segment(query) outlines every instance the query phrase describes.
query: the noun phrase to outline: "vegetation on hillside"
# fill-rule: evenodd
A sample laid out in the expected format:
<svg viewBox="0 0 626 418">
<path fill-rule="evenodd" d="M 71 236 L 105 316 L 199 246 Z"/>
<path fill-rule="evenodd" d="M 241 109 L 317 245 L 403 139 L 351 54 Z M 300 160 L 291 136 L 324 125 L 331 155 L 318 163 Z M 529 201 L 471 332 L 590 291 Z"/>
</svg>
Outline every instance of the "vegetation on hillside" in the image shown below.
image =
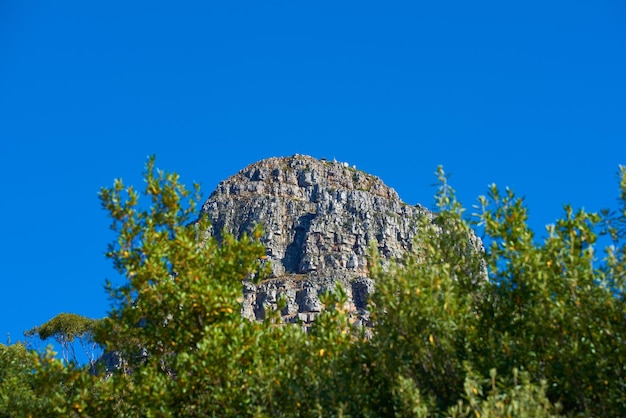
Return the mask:
<svg viewBox="0 0 626 418">
<path fill-rule="evenodd" d="M 623 294 L 626 277 L 626 168 L 620 167 L 620 201 L 617 210 L 591 213 L 566 207 L 563 217 L 547 228 L 544 238 L 536 235 L 527 225 L 527 207 L 512 191 L 490 187 L 487 196 L 480 198 L 477 213 L 467 217 L 442 171 L 438 171 L 440 186 L 436 201 L 440 211 L 434 223 L 425 223 L 414 252 L 383 269 L 374 250 L 370 258 L 370 270 L 377 287 L 370 301 L 374 329 L 371 338 L 352 324 L 344 308 L 345 295 L 340 288 L 323 298 L 327 309 L 307 332 L 294 325 L 277 326 L 279 315 L 271 315 L 263 322 L 251 322 L 240 315 L 242 279 L 260 280 L 266 273 L 260 229 L 239 239 L 227 235 L 221 243 L 205 235 L 206 219 L 195 221 L 198 186 L 191 192 L 180 183 L 177 175 L 156 170 L 151 158 L 146 168 L 143 194 L 117 180 L 112 188 L 101 189 L 100 198 L 118 238 L 106 252 L 116 270 L 127 279 L 121 287 L 107 286 L 114 303 L 108 316 L 99 322 L 82 322 L 77 317 L 64 317 L 31 330 L 31 334 L 65 340 L 83 337 L 107 350 L 123 353 L 124 367 L 113 373 L 96 375 L 67 356 L 65 362 L 51 354 L 29 351 L 23 345 L 0 346 L 0 416 L 117 416 L 121 417 L 240 416 L 436 416 L 470 417 L 626 416 L 626 305 Z M 603 235 L 613 243 L 606 250 L 598 248 L 597 239 Z M 484 251 L 476 251 L 480 244 L 471 228 L 483 234 Z"/>
</svg>

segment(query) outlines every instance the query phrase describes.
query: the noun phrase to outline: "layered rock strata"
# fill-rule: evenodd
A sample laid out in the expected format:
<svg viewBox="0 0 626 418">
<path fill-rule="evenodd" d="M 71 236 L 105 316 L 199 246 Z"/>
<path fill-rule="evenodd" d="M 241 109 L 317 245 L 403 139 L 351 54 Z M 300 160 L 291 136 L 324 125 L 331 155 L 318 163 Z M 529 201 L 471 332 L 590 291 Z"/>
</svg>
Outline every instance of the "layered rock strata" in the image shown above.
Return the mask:
<svg viewBox="0 0 626 418">
<path fill-rule="evenodd" d="M 263 320 L 268 309 L 276 309 L 278 298 L 285 297 L 287 304 L 280 314 L 285 321 L 310 324 L 323 308 L 319 298 L 324 291 L 333 291 L 339 283 L 348 294 L 348 308 L 357 323 L 368 322 L 367 301 L 375 286 L 368 276 L 368 248 L 373 242 L 384 259 L 396 259 L 412 248 L 414 238 L 419 232 L 419 219 L 425 217 L 433 220 L 433 214 L 420 205 L 412 206 L 401 201 L 397 193 L 378 178 L 345 163 L 317 159 L 297 154 L 291 157 L 271 158 L 254 163 L 219 184 L 203 206 L 202 211 L 211 221 L 209 233 L 219 239 L 224 232 L 239 236 L 252 230 L 257 223 L 261 223 L 265 232 L 262 241 L 267 250 L 267 259 L 271 264 L 272 276 L 257 285 L 245 282 L 242 314 L 251 319 Z"/>
</svg>

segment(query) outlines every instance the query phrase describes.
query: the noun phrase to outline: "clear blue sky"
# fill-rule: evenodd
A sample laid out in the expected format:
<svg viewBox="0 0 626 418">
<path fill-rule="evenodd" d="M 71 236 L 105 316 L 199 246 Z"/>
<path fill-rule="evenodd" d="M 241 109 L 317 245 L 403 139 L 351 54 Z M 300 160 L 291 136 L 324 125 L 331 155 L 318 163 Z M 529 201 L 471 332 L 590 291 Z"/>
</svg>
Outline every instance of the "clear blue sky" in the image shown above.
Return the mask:
<svg viewBox="0 0 626 418">
<path fill-rule="evenodd" d="M 148 154 L 156 154 L 158 167 L 179 172 L 185 182 L 199 181 L 207 197 L 218 182 L 258 159 L 300 153 L 346 161 L 382 178 L 408 203 L 432 204 L 434 169 L 442 163 L 467 207 L 492 183 L 511 187 L 527 198 L 533 226 L 540 229 L 561 214 L 564 202 L 594 210 L 613 204 L 617 193 L 616 172 L 619 164 L 626 164 L 626 5 L 622 0 L 552 1 L 351 1 L 208 1 L 186 2 L 137 1 L 57 1 L 3 0 L 0 4 L 0 275 L 3 297 L 0 306 L 0 342 L 21 339 L 23 330 L 42 323 L 61 312 L 73 312 L 92 317 L 103 317 L 110 306 L 102 284 L 115 273 L 102 255 L 112 236 L 96 195 L 101 186 L 110 186 L 116 177 L 141 187 L 141 173 Z"/>
</svg>

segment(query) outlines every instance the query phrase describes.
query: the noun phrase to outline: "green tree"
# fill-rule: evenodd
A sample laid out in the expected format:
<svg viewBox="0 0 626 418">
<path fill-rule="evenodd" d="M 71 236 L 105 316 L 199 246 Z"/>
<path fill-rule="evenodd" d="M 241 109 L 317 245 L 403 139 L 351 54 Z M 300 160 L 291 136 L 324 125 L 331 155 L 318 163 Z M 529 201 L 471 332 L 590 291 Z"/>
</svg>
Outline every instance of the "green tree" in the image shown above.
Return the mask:
<svg viewBox="0 0 626 418">
<path fill-rule="evenodd" d="M 537 239 L 527 223 L 527 210 L 521 199 L 508 189 L 503 193 L 495 186 L 490 187 L 488 196 L 479 198 L 479 212 L 469 221 L 462 218 L 463 208 L 454 198 L 454 192 L 447 184 L 443 171 L 439 172 L 441 185 L 437 200 L 442 211 L 432 222 L 424 220 L 425 233 L 416 242 L 417 251 L 389 268 L 372 270 L 378 284 L 373 306 L 377 324 L 372 346 L 395 411 L 427 409 L 429 413 L 461 413 L 453 405 L 463 398 L 469 401 L 469 411 L 483 411 L 495 405 L 487 389 L 469 393 L 463 388 L 481 381 L 495 369 L 501 377 L 523 372 L 525 393 L 516 392 L 517 382 L 504 379 L 502 391 L 509 405 L 523 394 L 525 405 L 530 406 L 528 396 L 534 394 L 534 405 L 551 415 L 561 409 L 564 413 L 600 416 L 622 416 L 626 411 L 625 365 L 626 361 L 626 305 L 624 299 L 624 250 L 623 236 L 626 172 L 620 168 L 621 211 L 602 214 L 575 211 L 566 205 L 564 217 L 547 228 L 545 239 Z M 609 233 L 615 240 L 604 259 L 598 259 L 597 236 Z M 486 248 L 483 257 L 477 252 L 470 226 L 483 231 Z M 476 280 L 485 270 L 489 275 L 483 280 Z M 552 406 L 546 409 L 546 398 Z"/>
<path fill-rule="evenodd" d="M 94 363 L 100 355 L 100 351 L 97 344 L 94 340 L 94 331 L 98 323 L 97 320 L 91 319 L 75 314 L 65 313 L 61 313 L 40 326 L 37 326 L 25 332 L 25 336 L 37 336 L 42 340 L 47 340 L 52 337 L 61 347 L 63 359 L 67 363 L 70 361 L 77 363 L 79 362 L 74 344 L 77 339 L 84 353 L 88 358 L 90 365 Z"/>
<path fill-rule="evenodd" d="M 456 403 L 459 393 L 462 393 L 465 374 L 464 362 L 468 359 L 473 330 L 477 315 L 476 309 L 484 279 L 480 278 L 482 257 L 478 243 L 468 225 L 462 219 L 462 208 L 454 199 L 454 191 L 448 186 L 444 173 L 440 171 L 441 187 L 436 199 L 443 210 L 434 220 L 425 216 L 420 220 L 422 233 L 416 240 L 416 251 L 408 254 L 400 261 L 383 269 L 374 252 L 372 274 L 377 286 L 372 301 L 376 332 L 371 342 L 377 358 L 381 359 L 380 369 L 388 381 L 389 398 L 400 405 L 406 402 L 401 397 L 410 392 L 403 389 L 411 381 L 421 395 L 434 402 L 433 406 L 440 408 Z"/>
<path fill-rule="evenodd" d="M 539 241 L 527 224 L 527 209 L 510 189 L 503 194 L 493 185 L 487 197 L 481 198 L 481 212 L 478 219 L 489 240 L 487 258 L 490 277 L 481 309 L 479 328 L 483 343 L 476 361 L 483 371 L 495 366 L 501 374 L 516 368 L 528 371 L 533 379 L 549 381 L 548 394 L 553 401 L 561 403 L 566 411 L 581 411 L 589 415 L 610 416 L 622 415 L 626 409 L 626 346 L 623 339 L 626 334 L 624 287 L 624 244 L 616 241 L 617 248 L 609 249 L 604 260 L 598 259 L 597 238 L 605 232 L 600 227 L 604 221 L 601 215 L 565 207 L 565 217 L 548 227 L 546 237 Z M 626 172 L 621 169 L 622 203 L 624 198 Z"/>
<path fill-rule="evenodd" d="M 36 357 L 21 343 L 6 345 L 0 344 L 0 417 L 7 417 L 19 415 L 17 411 L 21 411 L 27 408 L 32 408 L 40 410 L 44 409 L 45 401 L 37 397 L 33 389 L 34 381 L 33 371 L 36 366 Z"/>
</svg>

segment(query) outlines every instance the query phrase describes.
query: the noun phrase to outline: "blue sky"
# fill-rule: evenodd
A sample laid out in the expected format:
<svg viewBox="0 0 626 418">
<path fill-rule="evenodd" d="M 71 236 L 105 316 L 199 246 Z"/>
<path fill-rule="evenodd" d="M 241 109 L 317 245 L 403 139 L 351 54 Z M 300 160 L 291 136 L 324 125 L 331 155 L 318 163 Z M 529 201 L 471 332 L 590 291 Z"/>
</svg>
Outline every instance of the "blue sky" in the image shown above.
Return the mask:
<svg viewBox="0 0 626 418">
<path fill-rule="evenodd" d="M 141 172 L 147 156 L 156 153 L 158 167 L 180 173 L 184 182 L 200 181 L 206 198 L 219 182 L 260 158 L 298 153 L 347 161 L 381 178 L 408 203 L 432 204 L 434 170 L 443 163 L 462 201 L 470 207 L 491 182 L 514 188 L 529 204 L 532 225 L 539 230 L 560 215 L 565 202 L 592 210 L 612 205 L 617 194 L 616 170 L 626 162 L 626 4 L 620 0 L 488 2 L 446 1 L 367 2 L 336 1 L 120 2 L 5 0 L 0 3 L 0 258 L 3 301 L 0 305 L 0 342 L 22 339 L 22 332 L 64 311 L 102 318 L 110 305 L 102 284 L 116 275 L 102 254 L 113 237 L 96 195 L 100 187 L 112 185 L 114 177 L 141 186 Z"/>
</svg>

